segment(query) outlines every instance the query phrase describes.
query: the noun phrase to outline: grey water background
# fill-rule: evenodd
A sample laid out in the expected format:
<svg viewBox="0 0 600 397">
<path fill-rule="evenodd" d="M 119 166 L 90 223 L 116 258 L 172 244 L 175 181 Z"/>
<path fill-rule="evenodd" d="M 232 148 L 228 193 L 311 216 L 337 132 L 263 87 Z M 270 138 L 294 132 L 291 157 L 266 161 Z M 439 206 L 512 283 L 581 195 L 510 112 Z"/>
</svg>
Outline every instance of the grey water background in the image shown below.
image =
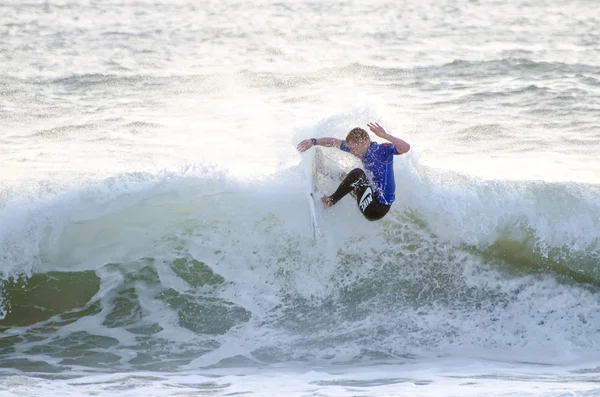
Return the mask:
<svg viewBox="0 0 600 397">
<path fill-rule="evenodd" d="M 600 266 L 599 173 L 600 56 L 598 3 L 589 1 L 439 2 L 151 2 L 8 2 L 0 4 L 0 259 L 2 319 L 0 393 L 50 395 L 69 393 L 173 395 L 176 391 L 300 395 L 315 392 L 332 395 L 416 395 L 460 395 L 596 393 Z M 410 153 L 396 160 L 397 202 L 384 222 L 366 224 L 347 201 L 325 215 L 325 241 L 314 244 L 308 223 L 305 170 L 310 159 L 295 153 L 294 144 L 306 136 L 342 136 L 352 127 L 376 120 L 413 145 Z M 350 160 L 331 153 L 343 166 Z"/>
</svg>

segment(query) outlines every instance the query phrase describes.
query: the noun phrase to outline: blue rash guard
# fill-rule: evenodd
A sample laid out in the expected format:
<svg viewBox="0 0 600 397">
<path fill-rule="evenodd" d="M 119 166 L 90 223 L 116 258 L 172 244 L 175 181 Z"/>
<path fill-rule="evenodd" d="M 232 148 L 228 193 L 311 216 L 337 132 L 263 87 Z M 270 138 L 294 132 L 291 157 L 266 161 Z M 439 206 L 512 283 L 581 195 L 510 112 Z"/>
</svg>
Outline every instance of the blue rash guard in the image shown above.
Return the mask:
<svg viewBox="0 0 600 397">
<path fill-rule="evenodd" d="M 390 143 L 379 144 L 375 142 L 372 142 L 361 159 L 364 167 L 373 185 L 376 195 L 377 200 L 382 204 L 391 205 L 395 199 L 395 183 L 393 167 L 393 155 L 398 155 L 399 153 L 394 145 Z M 344 139 L 340 147 L 342 151 L 351 152 Z"/>
</svg>

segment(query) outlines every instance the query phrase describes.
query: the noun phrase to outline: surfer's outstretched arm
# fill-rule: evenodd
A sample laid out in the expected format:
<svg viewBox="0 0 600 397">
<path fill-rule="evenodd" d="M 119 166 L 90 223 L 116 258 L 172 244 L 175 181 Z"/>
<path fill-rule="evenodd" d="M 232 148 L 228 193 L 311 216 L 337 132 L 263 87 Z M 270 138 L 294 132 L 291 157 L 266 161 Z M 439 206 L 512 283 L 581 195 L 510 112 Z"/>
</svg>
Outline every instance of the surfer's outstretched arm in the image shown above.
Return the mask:
<svg viewBox="0 0 600 397">
<path fill-rule="evenodd" d="M 309 149 L 314 146 L 321 146 L 341 148 L 342 140 L 336 138 L 328 137 L 324 137 L 322 138 L 313 138 L 304 140 L 299 143 L 297 147 L 297 151 L 303 152 Z"/>
<path fill-rule="evenodd" d="M 384 128 L 377 123 L 369 123 L 368 125 L 371 131 L 372 132 L 379 137 L 387 140 L 394 144 L 398 153 L 398 154 L 402 154 L 407 153 L 410 149 L 410 145 L 405 141 L 399 138 L 397 138 L 387 133 Z"/>
</svg>

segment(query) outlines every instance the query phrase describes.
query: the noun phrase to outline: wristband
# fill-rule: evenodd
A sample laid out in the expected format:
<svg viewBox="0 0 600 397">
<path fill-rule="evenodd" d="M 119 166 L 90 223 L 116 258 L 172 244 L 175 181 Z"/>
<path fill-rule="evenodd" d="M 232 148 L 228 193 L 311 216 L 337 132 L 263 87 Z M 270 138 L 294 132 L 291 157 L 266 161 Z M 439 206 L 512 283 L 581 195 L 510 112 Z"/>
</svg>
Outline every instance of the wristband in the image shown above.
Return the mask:
<svg viewBox="0 0 600 397">
<path fill-rule="evenodd" d="M 317 145 L 317 139 L 315 138 L 311 138 L 312 143 L 313 145 Z"/>
</svg>

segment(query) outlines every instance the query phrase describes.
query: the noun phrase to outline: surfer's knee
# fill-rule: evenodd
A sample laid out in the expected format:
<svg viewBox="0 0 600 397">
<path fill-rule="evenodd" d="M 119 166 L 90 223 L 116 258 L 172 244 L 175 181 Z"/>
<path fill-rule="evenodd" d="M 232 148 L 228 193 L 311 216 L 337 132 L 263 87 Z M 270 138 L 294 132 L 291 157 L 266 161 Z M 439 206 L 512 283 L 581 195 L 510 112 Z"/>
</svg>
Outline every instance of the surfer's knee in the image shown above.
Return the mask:
<svg viewBox="0 0 600 397">
<path fill-rule="evenodd" d="M 366 178 L 366 175 L 364 171 L 360 168 L 355 168 L 349 172 L 346 177 L 347 178 L 351 178 L 354 180 L 358 180 L 362 178 Z"/>
</svg>

